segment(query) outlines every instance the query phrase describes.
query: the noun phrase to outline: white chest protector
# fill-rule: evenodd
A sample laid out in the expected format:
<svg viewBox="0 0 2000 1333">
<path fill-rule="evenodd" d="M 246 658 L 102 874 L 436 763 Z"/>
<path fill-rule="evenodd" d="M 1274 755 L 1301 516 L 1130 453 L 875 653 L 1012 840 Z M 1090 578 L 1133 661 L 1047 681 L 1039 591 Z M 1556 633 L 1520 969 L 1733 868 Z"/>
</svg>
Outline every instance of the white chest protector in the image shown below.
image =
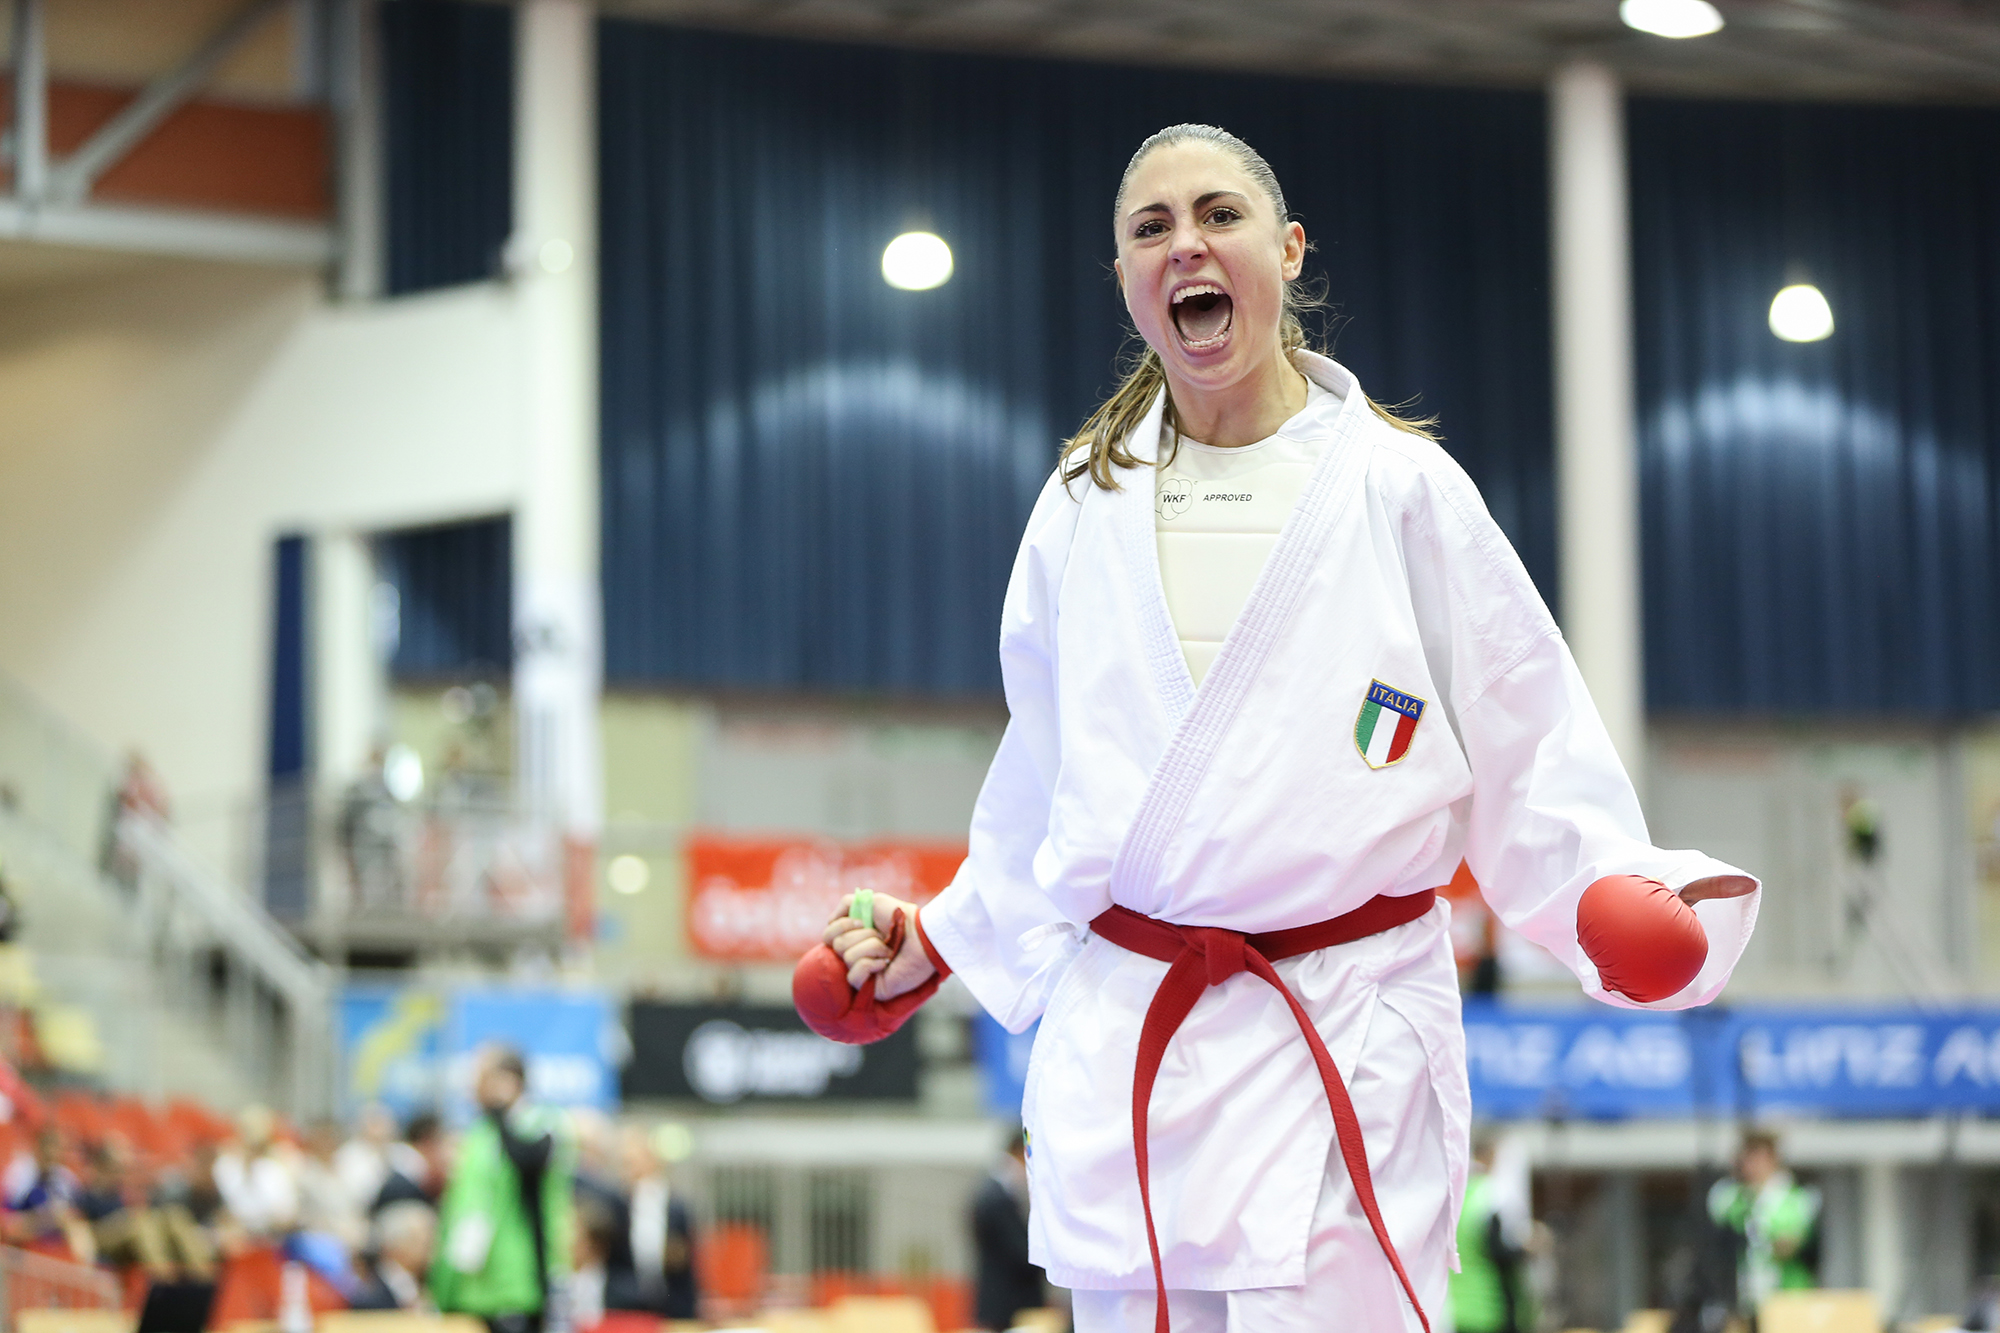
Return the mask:
<svg viewBox="0 0 2000 1333">
<path fill-rule="evenodd" d="M 1199 686 L 1241 610 L 1330 438 L 1343 399 L 1313 383 L 1305 407 L 1270 437 L 1246 446 L 1216 447 L 1181 438 L 1171 464 L 1156 471 L 1155 520 L 1161 580 L 1173 623 L 1194 682 Z"/>
</svg>

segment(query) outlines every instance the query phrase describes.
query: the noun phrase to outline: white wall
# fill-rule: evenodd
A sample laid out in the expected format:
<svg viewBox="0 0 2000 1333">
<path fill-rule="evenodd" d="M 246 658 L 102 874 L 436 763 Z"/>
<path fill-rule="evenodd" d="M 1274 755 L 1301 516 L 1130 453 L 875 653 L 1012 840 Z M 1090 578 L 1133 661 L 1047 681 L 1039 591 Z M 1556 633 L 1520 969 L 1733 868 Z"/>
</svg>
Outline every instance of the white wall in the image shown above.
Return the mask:
<svg viewBox="0 0 2000 1333">
<path fill-rule="evenodd" d="M 1912 724 L 1758 724 L 1720 719 L 1708 724 L 1686 721 L 1654 725 L 1646 806 L 1651 832 L 1662 847 L 1697 847 L 1759 875 L 1766 885 L 1757 928 L 1730 990 L 1733 995 L 1943 1000 L 1995 991 L 1997 958 L 1981 943 L 1999 901 L 1990 874 L 1982 880 L 1973 855 L 1979 811 L 1995 809 L 1996 784 L 1982 762 L 1995 745 L 1991 732 L 1983 727 L 1949 730 Z M 1852 853 L 1842 805 L 1857 795 L 1876 804 L 1880 818 L 1879 851 L 1871 864 Z"/>
<path fill-rule="evenodd" d="M 262 786 L 268 689 L 271 542 L 284 531 L 348 531 L 509 509 L 517 495 L 519 342 L 511 292 L 490 284 L 386 304 L 334 308 L 322 300 L 316 276 L 229 265 L 157 260 L 79 281 L 0 292 L 0 667 L 109 748 L 138 747 L 162 773 L 183 824 L 210 850 L 219 850 L 225 813 L 256 797 Z"/>
</svg>

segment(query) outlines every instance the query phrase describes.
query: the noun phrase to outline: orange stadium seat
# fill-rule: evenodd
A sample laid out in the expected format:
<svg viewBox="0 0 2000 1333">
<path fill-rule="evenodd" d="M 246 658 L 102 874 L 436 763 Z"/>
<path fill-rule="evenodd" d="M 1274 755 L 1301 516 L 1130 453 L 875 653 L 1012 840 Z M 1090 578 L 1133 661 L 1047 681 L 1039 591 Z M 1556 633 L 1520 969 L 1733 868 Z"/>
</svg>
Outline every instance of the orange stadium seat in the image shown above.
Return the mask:
<svg viewBox="0 0 2000 1333">
<path fill-rule="evenodd" d="M 742 1223 L 722 1223 L 710 1230 L 697 1250 L 701 1287 L 711 1300 L 736 1306 L 746 1313 L 761 1300 L 768 1266 L 768 1247 L 763 1229 Z"/>
<path fill-rule="evenodd" d="M 222 1328 L 245 1321 L 269 1321 L 278 1318 L 282 1297 L 283 1253 L 272 1245 L 255 1245 L 224 1261 L 210 1318 L 210 1328 Z M 318 1274 L 308 1270 L 308 1304 L 315 1314 L 346 1310 L 346 1301 L 334 1287 Z"/>
</svg>

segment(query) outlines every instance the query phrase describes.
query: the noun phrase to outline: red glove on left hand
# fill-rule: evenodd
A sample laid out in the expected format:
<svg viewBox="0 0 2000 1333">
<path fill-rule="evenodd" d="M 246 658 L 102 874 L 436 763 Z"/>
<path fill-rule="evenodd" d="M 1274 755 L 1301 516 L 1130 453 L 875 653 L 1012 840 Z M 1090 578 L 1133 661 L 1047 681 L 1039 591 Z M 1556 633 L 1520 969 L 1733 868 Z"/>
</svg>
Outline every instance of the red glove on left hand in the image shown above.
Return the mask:
<svg viewBox="0 0 2000 1333">
<path fill-rule="evenodd" d="M 796 966 L 793 982 L 795 1008 L 811 1030 L 842 1044 L 869 1044 L 887 1037 L 901 1027 L 915 1011 L 937 991 L 944 978 L 942 971 L 911 991 L 887 1001 L 876 1001 L 875 992 L 879 974 L 868 976 L 858 991 L 847 983 L 847 965 L 831 946 L 823 943 L 810 950 Z M 892 958 L 901 947 L 909 927 L 899 907 L 884 941 Z"/>
<path fill-rule="evenodd" d="M 1597 969 L 1604 986 L 1642 1004 L 1676 995 L 1697 976 L 1706 960 L 1708 947 L 1705 932 L 1692 907 L 1661 882 L 1633 875 L 1613 875 L 1592 882 L 1578 903 L 1578 941 Z"/>
</svg>

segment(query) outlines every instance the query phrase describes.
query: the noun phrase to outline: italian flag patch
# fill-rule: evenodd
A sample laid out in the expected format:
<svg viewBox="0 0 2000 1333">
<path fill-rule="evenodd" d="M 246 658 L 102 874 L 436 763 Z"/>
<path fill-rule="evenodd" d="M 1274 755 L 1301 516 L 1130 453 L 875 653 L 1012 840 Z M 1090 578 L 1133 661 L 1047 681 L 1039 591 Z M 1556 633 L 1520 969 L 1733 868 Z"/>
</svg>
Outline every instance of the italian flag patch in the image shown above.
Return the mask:
<svg viewBox="0 0 2000 1333">
<path fill-rule="evenodd" d="M 1355 729 L 1355 746 L 1370 769 L 1381 769 L 1397 763 L 1407 755 L 1426 701 L 1393 689 L 1377 680 L 1372 681 L 1357 718 Z"/>
</svg>

